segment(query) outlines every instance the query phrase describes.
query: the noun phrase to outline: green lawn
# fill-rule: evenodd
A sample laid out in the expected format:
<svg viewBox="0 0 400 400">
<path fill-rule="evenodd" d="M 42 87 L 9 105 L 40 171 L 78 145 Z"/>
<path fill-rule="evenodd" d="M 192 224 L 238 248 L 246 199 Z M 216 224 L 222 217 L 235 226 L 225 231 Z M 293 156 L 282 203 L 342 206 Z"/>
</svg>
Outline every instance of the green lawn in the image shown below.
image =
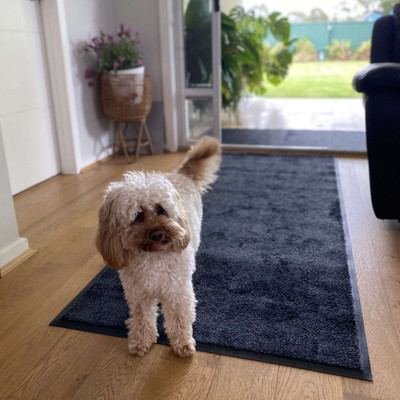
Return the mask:
<svg viewBox="0 0 400 400">
<path fill-rule="evenodd" d="M 323 62 L 298 62 L 291 65 L 287 78 L 278 86 L 267 84 L 268 90 L 265 97 L 286 98 L 355 98 L 362 96 L 352 88 L 352 80 L 356 72 L 368 64 L 368 61 L 325 61 Z"/>
</svg>

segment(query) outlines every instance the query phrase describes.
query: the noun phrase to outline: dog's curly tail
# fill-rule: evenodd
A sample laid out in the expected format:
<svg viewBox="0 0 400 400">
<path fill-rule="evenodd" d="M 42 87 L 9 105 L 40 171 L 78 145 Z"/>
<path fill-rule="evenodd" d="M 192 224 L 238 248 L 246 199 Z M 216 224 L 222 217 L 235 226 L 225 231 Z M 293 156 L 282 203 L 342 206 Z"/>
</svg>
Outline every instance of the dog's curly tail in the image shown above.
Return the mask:
<svg viewBox="0 0 400 400">
<path fill-rule="evenodd" d="M 210 186 L 217 178 L 217 172 L 219 168 L 221 160 L 221 149 L 219 143 L 216 139 L 207 136 L 204 137 L 190 149 L 180 167 L 178 167 L 177 172 L 182 174 L 191 178 L 202 193 L 206 192 L 210 187 Z"/>
</svg>

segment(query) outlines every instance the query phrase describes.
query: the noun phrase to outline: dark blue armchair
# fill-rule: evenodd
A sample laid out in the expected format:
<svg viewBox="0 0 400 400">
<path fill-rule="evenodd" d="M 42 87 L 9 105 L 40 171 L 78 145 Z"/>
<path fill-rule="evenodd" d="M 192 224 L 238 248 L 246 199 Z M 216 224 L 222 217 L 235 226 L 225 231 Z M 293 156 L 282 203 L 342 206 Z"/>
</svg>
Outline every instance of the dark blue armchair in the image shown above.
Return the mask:
<svg viewBox="0 0 400 400">
<path fill-rule="evenodd" d="M 382 17 L 375 22 L 372 35 L 371 54 L 371 64 L 357 73 L 353 81 L 354 89 L 365 94 L 365 104 L 367 147 L 371 193 L 372 204 L 376 217 L 383 219 L 400 219 L 400 3 L 394 7 L 393 15 Z"/>
</svg>

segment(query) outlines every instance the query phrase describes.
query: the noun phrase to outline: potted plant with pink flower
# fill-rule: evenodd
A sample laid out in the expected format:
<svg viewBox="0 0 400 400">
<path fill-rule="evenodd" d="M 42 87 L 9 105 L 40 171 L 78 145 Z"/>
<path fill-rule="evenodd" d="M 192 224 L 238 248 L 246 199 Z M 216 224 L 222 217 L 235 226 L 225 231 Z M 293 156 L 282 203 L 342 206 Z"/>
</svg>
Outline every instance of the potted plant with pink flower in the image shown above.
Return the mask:
<svg viewBox="0 0 400 400">
<path fill-rule="evenodd" d="M 138 31 L 133 32 L 131 28 L 125 28 L 124 24 L 120 24 L 116 34 L 106 34 L 101 31 L 99 36 L 92 38 L 92 40 L 86 43 L 85 48 L 92 60 L 93 66 L 85 71 L 85 77 L 88 81 L 89 86 L 93 86 L 99 75 L 104 73 L 127 74 L 144 74 L 144 67 L 140 45 L 141 39 Z"/>
</svg>

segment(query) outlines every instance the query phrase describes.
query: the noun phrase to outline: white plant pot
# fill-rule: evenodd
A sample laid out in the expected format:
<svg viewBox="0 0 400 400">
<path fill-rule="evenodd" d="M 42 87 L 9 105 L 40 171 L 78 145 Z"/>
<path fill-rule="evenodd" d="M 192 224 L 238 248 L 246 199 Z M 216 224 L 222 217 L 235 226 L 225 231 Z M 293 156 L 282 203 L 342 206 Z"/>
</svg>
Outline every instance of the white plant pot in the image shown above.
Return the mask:
<svg viewBox="0 0 400 400">
<path fill-rule="evenodd" d="M 140 74 L 144 75 L 145 71 L 145 67 L 143 64 L 143 66 L 127 69 L 122 70 L 118 70 L 117 73 L 119 75 L 131 75 Z M 143 90 L 143 86 L 142 86 L 138 88 L 137 93 L 137 97 L 133 100 L 134 104 L 139 104 L 142 100 Z"/>
<path fill-rule="evenodd" d="M 123 75 L 138 74 L 144 74 L 145 72 L 145 66 L 139 66 L 141 67 L 130 68 L 130 69 L 119 70 L 118 69 L 117 74 Z"/>
</svg>

